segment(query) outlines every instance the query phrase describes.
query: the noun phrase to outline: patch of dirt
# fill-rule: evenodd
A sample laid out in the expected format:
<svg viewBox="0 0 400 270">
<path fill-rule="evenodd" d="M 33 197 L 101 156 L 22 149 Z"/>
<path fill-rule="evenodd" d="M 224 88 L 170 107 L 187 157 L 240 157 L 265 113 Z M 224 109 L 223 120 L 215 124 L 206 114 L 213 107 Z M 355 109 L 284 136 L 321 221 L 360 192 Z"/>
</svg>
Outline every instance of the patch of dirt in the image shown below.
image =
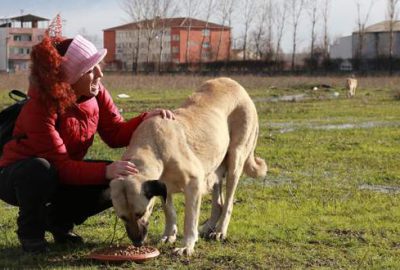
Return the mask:
<svg viewBox="0 0 400 270">
<path fill-rule="evenodd" d="M 363 231 L 355 231 L 348 229 L 335 229 L 333 230 L 328 230 L 328 233 L 333 234 L 341 238 L 353 238 L 358 240 L 362 242 L 366 242 L 368 241 L 364 238 L 365 232 Z"/>
</svg>

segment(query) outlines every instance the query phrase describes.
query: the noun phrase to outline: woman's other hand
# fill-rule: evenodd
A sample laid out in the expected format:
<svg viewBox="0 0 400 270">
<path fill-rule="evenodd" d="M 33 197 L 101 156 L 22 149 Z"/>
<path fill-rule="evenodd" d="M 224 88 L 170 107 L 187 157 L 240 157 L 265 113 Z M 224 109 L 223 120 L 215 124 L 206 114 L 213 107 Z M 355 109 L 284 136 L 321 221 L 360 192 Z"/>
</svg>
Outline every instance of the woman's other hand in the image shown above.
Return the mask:
<svg viewBox="0 0 400 270">
<path fill-rule="evenodd" d="M 145 120 L 154 116 L 160 116 L 164 119 L 168 119 L 175 120 L 175 116 L 173 112 L 171 110 L 161 109 L 154 109 L 154 110 L 147 112 L 146 116 L 144 117 L 144 121 Z"/>
<path fill-rule="evenodd" d="M 133 175 L 139 172 L 136 166 L 133 162 L 129 161 L 125 161 L 123 160 L 121 161 L 115 161 L 109 165 L 106 166 L 106 178 L 109 179 L 114 179 L 118 177 L 123 176 Z"/>
</svg>

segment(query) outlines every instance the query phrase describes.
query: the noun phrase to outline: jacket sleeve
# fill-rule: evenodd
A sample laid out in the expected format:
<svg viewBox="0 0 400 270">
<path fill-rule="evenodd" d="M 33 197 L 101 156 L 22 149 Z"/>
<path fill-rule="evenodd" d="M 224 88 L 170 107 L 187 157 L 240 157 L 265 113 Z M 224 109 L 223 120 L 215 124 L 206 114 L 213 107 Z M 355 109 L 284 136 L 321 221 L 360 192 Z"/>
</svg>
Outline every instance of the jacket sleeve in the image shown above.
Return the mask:
<svg viewBox="0 0 400 270">
<path fill-rule="evenodd" d="M 115 148 L 120 147 L 124 147 L 128 145 L 132 134 L 139 125 L 143 120 L 146 115 L 146 111 L 138 116 L 133 118 L 128 121 L 124 121 L 123 117 L 122 117 L 114 103 L 108 91 L 101 84 L 101 88 L 97 97 L 97 99 L 99 106 L 99 119 L 98 132 L 103 141 L 110 147 Z"/>
<path fill-rule="evenodd" d="M 108 184 L 109 180 L 107 180 L 105 176 L 107 163 L 99 162 L 97 163 L 73 160 L 69 156 L 67 152 L 66 147 L 55 126 L 57 115 L 50 115 L 42 109 L 40 109 L 34 113 L 31 113 L 29 119 L 30 123 L 27 132 L 27 140 L 22 140 L 19 142 L 24 149 L 32 154 L 32 156 L 36 156 L 44 158 L 54 165 L 58 172 L 59 180 L 62 184 L 79 185 Z"/>
</svg>

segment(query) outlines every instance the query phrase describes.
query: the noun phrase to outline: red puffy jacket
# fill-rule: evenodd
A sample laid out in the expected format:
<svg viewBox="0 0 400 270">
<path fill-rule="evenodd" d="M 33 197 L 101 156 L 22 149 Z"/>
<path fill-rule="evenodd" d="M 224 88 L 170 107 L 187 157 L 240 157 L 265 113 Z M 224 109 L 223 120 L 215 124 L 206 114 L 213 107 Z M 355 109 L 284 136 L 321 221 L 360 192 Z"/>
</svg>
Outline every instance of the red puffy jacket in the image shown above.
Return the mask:
<svg viewBox="0 0 400 270">
<path fill-rule="evenodd" d="M 106 184 L 110 181 L 105 178 L 106 162 L 88 162 L 82 161 L 93 141 L 95 133 L 98 132 L 104 142 L 112 148 L 123 147 L 128 145 L 133 132 L 143 120 L 145 112 L 125 123 L 107 90 L 101 84 L 98 96 L 75 104 L 62 114 L 50 114 L 39 98 L 39 92 L 31 87 L 28 92 L 30 98 L 19 115 L 12 135 L 18 139 L 11 140 L 4 147 L 2 156 L 0 160 L 0 167 L 6 166 L 17 161 L 32 157 L 40 157 L 48 160 L 58 171 L 60 183 L 76 185 Z"/>
</svg>

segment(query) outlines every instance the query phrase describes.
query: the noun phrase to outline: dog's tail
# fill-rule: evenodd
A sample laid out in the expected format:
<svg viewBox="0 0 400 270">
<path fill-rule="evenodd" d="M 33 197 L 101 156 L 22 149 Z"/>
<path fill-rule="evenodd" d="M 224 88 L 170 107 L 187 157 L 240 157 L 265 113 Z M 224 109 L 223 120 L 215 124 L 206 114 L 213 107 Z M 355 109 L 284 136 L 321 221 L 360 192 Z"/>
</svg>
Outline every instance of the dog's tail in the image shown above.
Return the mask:
<svg viewBox="0 0 400 270">
<path fill-rule="evenodd" d="M 265 177 L 268 169 L 267 165 L 264 159 L 255 156 L 254 153 L 257 141 L 258 135 L 258 127 L 257 127 L 253 135 L 253 146 L 251 151 L 245 162 L 244 166 L 244 170 L 245 174 L 253 178 Z"/>
<path fill-rule="evenodd" d="M 251 153 L 249 157 L 247 159 L 244 166 L 244 172 L 249 176 L 253 178 L 264 177 L 265 177 L 268 169 L 265 160 L 259 157 L 255 157 L 253 152 Z"/>
</svg>

